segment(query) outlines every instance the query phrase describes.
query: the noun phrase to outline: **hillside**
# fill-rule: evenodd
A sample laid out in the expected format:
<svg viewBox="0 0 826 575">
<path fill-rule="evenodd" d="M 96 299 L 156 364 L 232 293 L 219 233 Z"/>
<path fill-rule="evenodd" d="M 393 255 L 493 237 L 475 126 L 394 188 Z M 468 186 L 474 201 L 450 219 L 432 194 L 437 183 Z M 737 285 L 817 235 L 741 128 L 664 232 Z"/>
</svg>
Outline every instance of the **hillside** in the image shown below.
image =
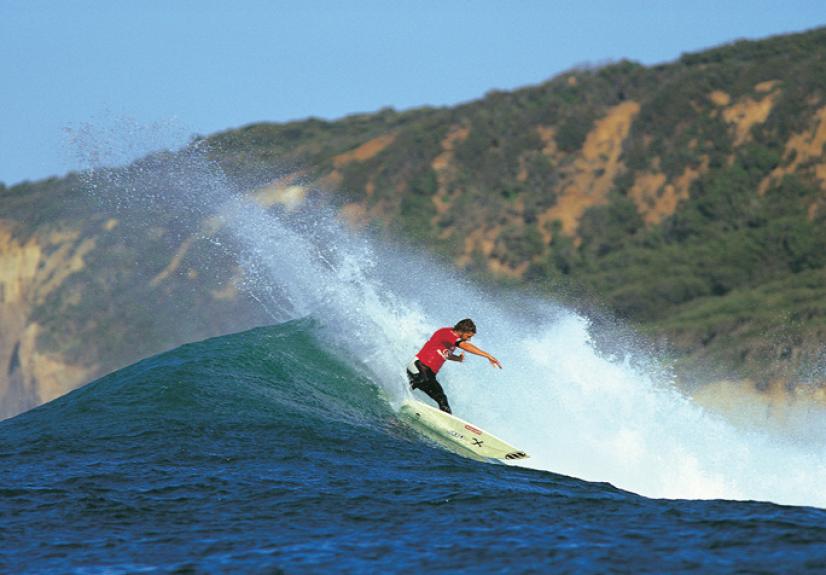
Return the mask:
<svg viewBox="0 0 826 575">
<path fill-rule="evenodd" d="M 823 267 L 826 260 L 824 220 L 826 173 L 822 147 L 826 141 L 826 31 L 820 30 L 756 42 L 741 42 L 681 58 L 678 62 L 648 69 L 627 61 L 592 70 L 574 70 L 542 85 L 508 93 L 492 93 L 482 100 L 453 109 L 423 110 L 406 115 L 389 113 L 332 124 L 257 125 L 214 137 L 211 141 L 223 154 L 228 170 L 242 173 L 280 157 L 302 158 L 303 176 L 318 185 L 347 195 L 342 212 L 356 224 L 378 223 L 389 230 L 404 229 L 409 236 L 453 260 L 458 267 L 514 281 L 536 283 L 579 304 L 598 302 L 651 335 L 668 337 L 678 356 L 728 377 L 744 372 L 764 382 L 817 367 L 824 333 Z M 345 136 L 355 137 L 359 144 L 344 144 Z"/>
<path fill-rule="evenodd" d="M 650 68 L 626 61 L 591 69 L 574 69 L 543 84 L 510 92 L 495 92 L 463 106 L 398 112 L 391 110 L 329 122 L 314 119 L 286 124 L 258 124 L 204 138 L 192 145 L 209 151 L 232 181 L 253 191 L 267 206 L 316 190 L 329 191 L 350 223 L 424 246 L 460 268 L 485 279 L 537 288 L 599 317 L 614 316 L 668 350 L 685 382 L 748 378 L 758 384 L 822 383 L 826 304 L 826 28 L 754 42 L 738 42 Z M 237 262 L 204 262 L 202 222 L 183 225 L 159 206 L 155 217 L 164 225 L 138 226 L 121 209 L 101 209 L 100 190 L 162 193 L 181 185 L 179 174 L 159 179 L 161 155 L 101 176 L 76 176 L 0 189 L 0 387 L 28 400 L 16 406 L 4 401 L 2 416 L 50 398 L 105 371 L 180 342 L 247 326 L 257 320 L 250 303 L 239 289 Z M 180 323 L 182 301 L 191 312 Z"/>
</svg>

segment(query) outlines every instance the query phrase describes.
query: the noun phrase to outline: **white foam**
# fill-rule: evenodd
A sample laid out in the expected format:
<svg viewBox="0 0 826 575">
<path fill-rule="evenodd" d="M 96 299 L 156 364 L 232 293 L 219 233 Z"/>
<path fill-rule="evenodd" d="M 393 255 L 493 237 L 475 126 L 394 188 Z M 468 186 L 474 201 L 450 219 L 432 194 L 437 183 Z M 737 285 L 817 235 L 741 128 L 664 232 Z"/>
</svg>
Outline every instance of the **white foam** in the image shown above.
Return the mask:
<svg viewBox="0 0 826 575">
<path fill-rule="evenodd" d="M 654 377 L 627 361 L 609 361 L 595 351 L 586 319 L 550 303 L 523 296 L 503 302 L 474 288 L 468 281 L 430 261 L 374 244 L 347 231 L 326 212 L 316 221 L 325 233 L 291 231 L 276 217 L 262 212 L 252 216 L 246 207 L 244 216 L 228 216 L 234 231 L 256 250 L 274 282 L 284 287 L 299 314 L 311 314 L 321 320 L 324 330 L 357 366 L 366 368 L 394 401 L 404 397 L 402 367 L 433 330 L 468 316 L 475 320 L 480 332 L 473 342 L 496 355 L 506 365 L 503 371 L 491 369 L 486 360 L 468 355 L 463 365 L 448 363 L 440 375 L 456 412 L 531 453 L 528 465 L 588 480 L 603 481 L 650 497 L 751 499 L 826 507 L 826 496 L 820 486 L 826 474 L 826 454 L 819 448 L 796 443 L 768 432 L 743 432 L 704 410 L 677 391 L 666 377 Z M 322 255 L 316 243 L 324 236 L 332 247 Z"/>
<path fill-rule="evenodd" d="M 384 389 L 391 402 L 399 402 L 407 393 L 402 370 L 433 330 L 471 316 L 480 330 L 473 342 L 500 358 L 506 369 L 493 370 L 484 359 L 468 356 L 463 364 L 449 363 L 439 374 L 457 414 L 480 425 L 532 454 L 528 465 L 589 480 L 602 481 L 651 497 L 752 499 L 825 507 L 826 452 L 822 442 L 796 442 L 768 431 L 743 431 L 708 413 L 678 392 L 661 370 L 638 367 L 639 362 L 602 358 L 594 348 L 586 319 L 547 300 L 502 292 L 486 293 L 458 273 L 402 248 L 381 244 L 348 231 L 328 208 L 268 211 L 231 189 L 218 169 L 199 157 L 188 159 L 180 179 L 186 183 L 180 198 L 170 202 L 184 214 L 221 223 L 210 238 L 219 250 L 229 249 L 221 236 L 229 229 L 236 242 L 235 255 L 246 271 L 244 288 L 260 302 L 274 322 L 312 314 L 329 343 Z M 198 177 L 184 177 L 194 170 Z"/>
</svg>

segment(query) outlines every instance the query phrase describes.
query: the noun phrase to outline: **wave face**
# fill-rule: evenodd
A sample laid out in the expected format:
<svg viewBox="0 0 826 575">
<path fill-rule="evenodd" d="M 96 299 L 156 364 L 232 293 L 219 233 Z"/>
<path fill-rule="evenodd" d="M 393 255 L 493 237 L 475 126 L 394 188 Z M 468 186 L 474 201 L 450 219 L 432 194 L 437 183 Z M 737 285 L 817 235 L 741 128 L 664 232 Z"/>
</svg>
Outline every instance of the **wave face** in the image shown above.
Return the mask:
<svg viewBox="0 0 826 575">
<path fill-rule="evenodd" d="M 122 170 L 101 170 L 90 184 L 105 203 L 128 206 L 123 215 L 151 227 L 159 213 L 198 233 L 224 261 L 227 255 L 243 270 L 243 293 L 261 306 L 259 326 L 311 317 L 317 322 L 316 336 L 339 358 L 378 387 L 394 408 L 408 395 L 403 368 L 434 330 L 470 316 L 480 329 L 474 342 L 496 355 L 506 366 L 501 372 L 491 370 L 483 359 L 470 357 L 463 365 L 451 364 L 439 375 L 457 412 L 532 454 L 531 466 L 593 481 L 604 481 L 648 497 L 760 500 L 788 504 L 826 507 L 826 493 L 820 487 L 826 472 L 826 416 L 822 408 L 806 406 L 797 413 L 795 424 L 785 431 L 738 427 L 706 411 L 682 395 L 656 357 L 641 354 L 632 337 L 619 338 L 589 323 L 588 319 L 545 298 L 500 289 L 484 290 L 467 278 L 410 249 L 379 241 L 345 228 L 323 196 L 307 189 L 303 203 L 263 208 L 222 172 L 202 143 L 173 155 L 163 155 Z M 101 155 L 93 137 L 89 139 L 93 158 Z M 597 347 L 614 349 L 615 358 L 597 351 Z"/>
<path fill-rule="evenodd" d="M 480 330 L 474 342 L 495 354 L 506 366 L 501 372 L 492 370 L 483 359 L 470 357 L 464 365 L 450 365 L 440 375 L 456 412 L 533 454 L 531 466 L 593 481 L 602 481 L 650 497 L 757 500 L 826 507 L 826 496 L 820 486 L 826 472 L 826 419 L 813 408 L 803 433 L 786 434 L 738 428 L 705 411 L 681 394 L 656 359 L 639 353 L 632 338 L 611 342 L 616 358 L 597 351 L 593 336 L 611 340 L 612 334 L 599 332 L 583 317 L 548 300 L 522 293 L 482 289 L 464 276 L 410 250 L 379 242 L 346 229 L 322 200 L 306 202 L 302 209 L 265 210 L 237 192 L 207 163 L 198 172 L 203 183 L 177 199 L 180 213 L 196 213 L 220 222 L 223 235 L 233 242 L 219 241 L 223 249 L 231 249 L 247 274 L 245 288 L 275 323 L 313 316 L 318 323 L 317 335 L 333 353 L 380 388 L 394 408 L 409 394 L 403 374 L 405 365 L 433 330 L 471 316 Z"/>
<path fill-rule="evenodd" d="M 373 377 L 329 350 L 318 319 L 305 319 L 190 344 L 123 369 L 41 407 L 0 424 L 0 509 L 4 518 L 0 543 L 0 571 L 9 573 L 76 572 L 88 573 L 173 572 L 311 572 L 513 571 L 646 572 L 761 570 L 780 552 L 786 572 L 816 572 L 823 568 L 826 511 L 753 502 L 652 500 L 600 483 L 591 483 L 545 471 L 479 463 L 434 447 L 400 423 Z M 520 426 L 499 415 L 498 430 L 519 441 Z M 465 390 L 456 397 L 463 412 L 470 404 Z M 551 447 L 534 451 L 540 458 L 551 459 Z"/>
</svg>

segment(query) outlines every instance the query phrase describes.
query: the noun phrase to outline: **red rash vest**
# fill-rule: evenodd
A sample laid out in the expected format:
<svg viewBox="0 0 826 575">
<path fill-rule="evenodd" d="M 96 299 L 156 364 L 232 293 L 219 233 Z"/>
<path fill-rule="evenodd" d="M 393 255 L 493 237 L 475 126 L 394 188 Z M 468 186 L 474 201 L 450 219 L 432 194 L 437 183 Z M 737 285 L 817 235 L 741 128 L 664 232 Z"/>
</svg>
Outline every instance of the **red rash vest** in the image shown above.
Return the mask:
<svg viewBox="0 0 826 575">
<path fill-rule="evenodd" d="M 434 374 L 438 372 L 448 357 L 456 349 L 456 344 L 463 340 L 454 332 L 452 328 L 447 327 L 437 330 L 418 353 L 416 357 L 420 361 L 434 372 Z"/>
</svg>

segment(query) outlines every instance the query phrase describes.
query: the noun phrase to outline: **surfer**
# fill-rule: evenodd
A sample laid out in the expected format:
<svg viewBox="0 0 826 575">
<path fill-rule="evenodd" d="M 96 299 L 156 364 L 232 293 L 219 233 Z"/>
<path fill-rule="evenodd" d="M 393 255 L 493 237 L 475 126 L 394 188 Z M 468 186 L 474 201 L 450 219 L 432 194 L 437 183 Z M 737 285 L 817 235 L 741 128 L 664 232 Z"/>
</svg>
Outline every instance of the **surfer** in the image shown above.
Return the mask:
<svg viewBox="0 0 826 575">
<path fill-rule="evenodd" d="M 475 346 L 469 341 L 476 333 L 476 327 L 472 319 L 463 319 L 452 328 L 447 327 L 437 330 L 425 344 L 407 367 L 407 375 L 412 389 L 420 389 L 437 403 L 442 411 L 452 413 L 442 386 L 436 379 L 436 375 L 446 360 L 462 362 L 465 358 L 463 353 L 457 354 L 453 353 L 457 347 L 472 354 L 484 357 L 495 367 L 502 368 L 501 364 L 495 357 Z"/>
</svg>

